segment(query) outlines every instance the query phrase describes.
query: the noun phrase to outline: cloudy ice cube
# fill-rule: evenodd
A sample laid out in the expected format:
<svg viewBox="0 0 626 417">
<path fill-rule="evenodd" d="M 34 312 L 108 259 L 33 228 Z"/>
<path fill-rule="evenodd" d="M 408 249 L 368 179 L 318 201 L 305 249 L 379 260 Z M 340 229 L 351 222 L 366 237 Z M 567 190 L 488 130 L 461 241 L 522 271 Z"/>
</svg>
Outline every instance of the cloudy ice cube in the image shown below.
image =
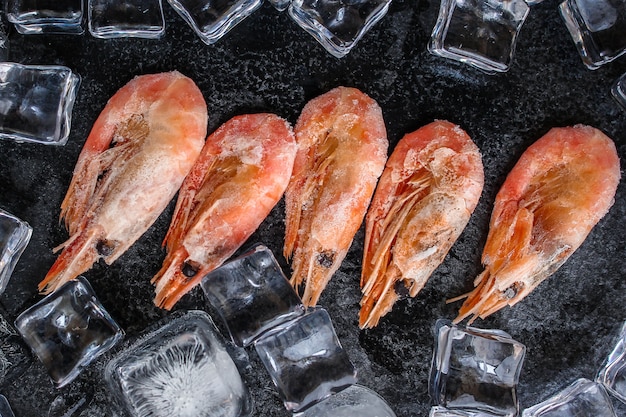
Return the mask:
<svg viewBox="0 0 626 417">
<path fill-rule="evenodd" d="M 201 311 L 191 311 L 174 318 L 157 330 L 144 336 L 135 344 L 127 348 L 109 363 L 105 371 L 105 378 L 119 402 L 132 416 L 139 417 L 241 417 L 248 416 L 251 410 L 251 401 L 246 387 L 218 332 L 208 314 Z"/>
<path fill-rule="evenodd" d="M 298 417 L 396 417 L 396 415 L 386 402 L 375 392 L 363 386 L 357 385 L 352 385 L 307 409 Z"/>
</svg>

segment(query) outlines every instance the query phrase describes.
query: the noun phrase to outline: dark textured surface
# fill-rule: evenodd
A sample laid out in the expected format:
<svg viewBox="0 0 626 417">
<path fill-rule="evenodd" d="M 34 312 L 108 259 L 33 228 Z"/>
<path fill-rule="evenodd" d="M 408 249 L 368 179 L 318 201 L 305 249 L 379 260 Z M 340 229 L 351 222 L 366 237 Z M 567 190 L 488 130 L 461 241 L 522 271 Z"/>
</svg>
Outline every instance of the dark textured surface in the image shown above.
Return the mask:
<svg viewBox="0 0 626 417">
<path fill-rule="evenodd" d="M 64 64 L 83 78 L 73 113 L 72 131 L 66 147 L 56 147 L 0 141 L 0 207 L 29 222 L 35 232 L 0 302 L 9 321 L 41 298 L 35 288 L 55 259 L 52 248 L 65 240 L 68 234 L 58 222 L 60 207 L 78 155 L 93 122 L 111 95 L 136 75 L 176 69 L 196 80 L 209 106 L 210 132 L 236 114 L 263 111 L 275 112 L 294 123 L 306 101 L 339 85 L 356 86 L 372 96 L 383 108 L 391 149 L 403 135 L 437 118 L 459 123 L 473 138 L 482 152 L 486 173 L 484 192 L 469 225 L 417 298 L 400 301 L 374 330 L 358 331 L 357 322 L 363 230 L 359 231 L 344 263 L 319 302 L 329 311 L 340 339 L 359 372 L 360 382 L 382 394 L 399 416 L 427 416 L 430 405 L 427 384 L 433 341 L 431 330 L 437 318 L 453 318 L 460 304 L 446 304 L 445 299 L 467 292 L 480 268 L 480 258 L 494 196 L 522 151 L 552 127 L 582 123 L 597 126 L 616 141 L 623 168 L 626 155 L 626 113 L 609 97 L 610 84 L 626 70 L 626 56 L 595 71 L 586 70 L 558 13 L 556 0 L 533 7 L 519 37 L 516 56 L 509 73 L 489 76 L 464 65 L 430 55 L 425 48 L 436 19 L 439 1 L 394 0 L 386 17 L 368 33 L 347 57 L 335 60 L 291 20 L 267 4 L 213 46 L 204 45 L 166 3 L 166 36 L 160 40 L 99 40 L 88 36 L 24 36 L 10 32 L 10 60 L 26 64 Z M 618 189 L 615 205 L 566 264 L 521 303 L 476 323 L 479 327 L 503 329 L 529 348 L 518 388 L 522 408 L 535 404 L 578 377 L 594 378 L 625 316 L 626 252 L 623 221 L 626 215 L 626 188 L 622 182 Z M 85 274 L 103 303 L 131 340 L 167 313 L 152 305 L 153 289 L 149 282 L 165 256 L 160 246 L 174 208 L 172 203 L 150 230 L 111 267 L 99 264 Z M 110 397 L 100 376 L 109 354 L 83 372 L 76 381 L 59 391 L 53 387 L 40 363 L 22 364 L 0 382 L 0 392 L 8 397 L 17 417 L 54 415 L 111 416 Z M 288 416 L 253 348 L 240 357 L 258 416 Z M 281 202 L 249 241 L 266 243 L 288 271 L 282 255 L 284 207 Z M 176 309 L 207 309 L 199 287 L 179 303 Z M 19 358 L 20 342 L 10 337 L 11 351 Z M 626 407 L 618 406 L 618 413 L 626 416 Z"/>
</svg>

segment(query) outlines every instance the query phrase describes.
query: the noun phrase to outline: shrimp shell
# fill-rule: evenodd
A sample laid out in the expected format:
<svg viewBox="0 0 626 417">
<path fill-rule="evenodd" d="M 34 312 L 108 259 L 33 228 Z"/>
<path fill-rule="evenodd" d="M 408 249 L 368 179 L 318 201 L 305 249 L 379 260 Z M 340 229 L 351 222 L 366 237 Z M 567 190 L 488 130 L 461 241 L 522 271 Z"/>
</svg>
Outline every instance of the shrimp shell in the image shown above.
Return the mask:
<svg viewBox="0 0 626 417">
<path fill-rule="evenodd" d="M 527 149 L 507 177 L 496 197 L 488 235 L 482 257 L 485 269 L 474 281 L 475 289 L 470 293 L 452 300 L 467 297 L 459 312 L 456 323 L 472 315 L 470 323 L 478 317 L 485 318 L 507 305 L 511 306 L 520 301 L 561 266 L 584 241 L 592 229 L 612 206 L 620 177 L 619 159 L 613 141 L 597 129 L 588 126 L 578 125 L 573 127 L 554 128 Z"/>
<path fill-rule="evenodd" d="M 302 283 L 306 284 L 302 298 L 304 305 L 309 306 L 316 304 L 323 290 L 344 259 L 355 235 L 363 220 L 378 178 L 382 172 L 386 160 L 388 143 L 381 109 L 375 101 L 355 88 L 338 87 L 312 100 L 304 107 L 295 128 L 298 149 L 292 178 L 286 192 L 286 224 L 284 254 L 287 259 L 291 258 L 293 274 L 290 282 L 297 289 Z"/>
<path fill-rule="evenodd" d="M 458 126 L 446 121 L 435 121 L 403 137 L 397 145 L 387 163 L 378 185 L 366 218 L 366 230 L 361 281 L 363 295 L 359 323 L 361 328 L 376 326 L 382 316 L 389 312 L 399 297 L 398 290 L 415 297 L 433 272 L 443 261 L 446 255 L 467 224 L 480 198 L 484 182 L 483 166 L 478 148 L 466 133 Z M 401 281 L 405 289 L 397 287 Z"/>
<path fill-rule="evenodd" d="M 172 199 L 202 149 L 207 129 L 207 107 L 201 92 L 192 80 L 175 71 L 167 73 L 137 76 L 113 95 L 96 121 L 78 159 L 70 186 L 61 206 L 61 215 L 70 234 L 69 239 L 55 250 L 64 249 L 39 286 L 40 291 L 48 293 L 87 270 L 100 258 L 110 265 L 135 242 L 154 222 Z"/>
<path fill-rule="evenodd" d="M 209 272 L 218 267 L 231 256 L 254 232 L 282 197 L 291 175 L 296 151 L 295 138 L 290 125 L 284 119 L 272 114 L 254 114 L 234 117 L 209 136 L 198 160 L 182 185 L 172 221 L 164 242 L 168 252 L 161 269 L 152 280 L 156 287 L 155 305 L 169 310 Z"/>
</svg>

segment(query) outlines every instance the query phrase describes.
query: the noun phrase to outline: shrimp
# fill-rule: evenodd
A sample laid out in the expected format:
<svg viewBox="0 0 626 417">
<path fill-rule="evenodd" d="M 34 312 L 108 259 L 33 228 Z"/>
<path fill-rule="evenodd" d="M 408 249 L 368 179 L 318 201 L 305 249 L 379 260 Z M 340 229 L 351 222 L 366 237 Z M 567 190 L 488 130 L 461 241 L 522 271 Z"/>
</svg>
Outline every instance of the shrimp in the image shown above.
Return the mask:
<svg viewBox="0 0 626 417">
<path fill-rule="evenodd" d="M 443 261 L 446 255 L 467 224 L 480 198 L 484 182 L 483 166 L 478 148 L 470 138 L 460 127 L 445 121 L 436 121 L 402 138 L 389 158 L 376 190 L 372 203 L 367 213 L 361 284 L 363 294 L 359 322 L 361 328 L 376 326 L 382 316 L 389 312 L 401 294 L 417 295 L 433 272 Z"/>
<path fill-rule="evenodd" d="M 295 131 L 298 149 L 292 178 L 286 192 L 286 223 L 284 256 L 292 261 L 292 272 L 291 283 L 297 290 L 302 283 L 306 283 L 302 298 L 304 305 L 309 306 L 316 304 L 323 290 L 344 259 L 355 235 L 363 220 L 377 181 L 383 170 L 387 155 L 388 142 L 381 109 L 375 101 L 355 88 L 338 87 L 310 101 L 304 108 L 296 124 Z"/>
<path fill-rule="evenodd" d="M 295 138 L 291 126 L 283 119 L 273 114 L 253 114 L 234 117 L 209 136 L 197 162 L 183 183 L 177 202 L 174 215 L 164 242 L 167 248 L 167 255 L 160 270 L 151 281 L 156 287 L 155 305 L 169 310 L 208 273 L 222 264 L 242 245 L 259 226 L 282 197 L 290 178 L 296 153 Z"/>
<path fill-rule="evenodd" d="M 96 121 L 78 159 L 68 191 L 61 205 L 61 216 L 70 234 L 69 239 L 54 250 L 64 249 L 39 286 L 40 291 L 48 293 L 87 270 L 101 257 L 109 266 L 134 243 L 154 222 L 172 199 L 197 158 L 204 143 L 208 120 L 206 103 L 201 92 L 192 80 L 177 72 L 137 76 L 112 96 Z"/>
<path fill-rule="evenodd" d="M 619 159 L 613 141 L 597 129 L 587 126 L 577 125 L 573 127 L 554 128 L 527 149 L 509 174 L 496 196 L 487 239 L 482 256 L 484 270 L 474 281 L 475 289 L 470 293 L 449 301 L 467 298 L 461 308 L 456 323 L 472 315 L 470 323 L 478 317 L 485 318 L 507 305 L 512 306 L 521 300 L 562 265 L 583 242 L 591 230 L 608 211 L 612 205 L 620 177 Z"/>
</svg>

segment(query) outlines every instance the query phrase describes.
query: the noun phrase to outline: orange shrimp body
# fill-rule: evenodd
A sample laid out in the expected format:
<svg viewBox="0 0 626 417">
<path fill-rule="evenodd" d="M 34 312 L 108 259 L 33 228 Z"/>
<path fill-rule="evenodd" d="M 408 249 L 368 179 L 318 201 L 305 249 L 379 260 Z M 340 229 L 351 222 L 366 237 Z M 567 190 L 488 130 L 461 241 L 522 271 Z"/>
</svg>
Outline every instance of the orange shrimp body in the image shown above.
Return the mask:
<svg viewBox="0 0 626 417">
<path fill-rule="evenodd" d="M 174 196 L 202 149 L 207 129 L 207 107 L 201 92 L 192 80 L 177 72 L 138 76 L 123 87 L 111 98 L 96 121 L 79 157 L 69 189 L 62 203 L 62 215 L 71 237 L 56 249 L 64 249 L 39 286 L 40 291 L 48 293 L 87 270 L 100 258 L 110 265 L 151 226 Z"/>
<path fill-rule="evenodd" d="M 385 167 L 366 217 L 366 229 L 361 284 L 363 295 L 359 322 L 361 328 L 375 326 L 383 315 L 389 312 L 399 297 L 397 285 L 401 281 L 411 297 L 415 297 L 425 284 L 432 273 L 443 261 L 446 255 L 467 224 L 480 198 L 484 181 L 483 167 L 479 150 L 471 139 L 460 127 L 445 121 L 436 121 L 410 134 L 405 135 L 396 146 Z"/>
<path fill-rule="evenodd" d="M 485 269 L 474 281 L 475 288 L 467 297 L 456 319 L 457 323 L 469 316 L 484 318 L 507 305 L 512 306 L 527 295 L 544 280 L 558 269 L 583 242 L 591 230 L 612 206 L 620 177 L 619 159 L 613 141 L 597 129 L 586 126 L 579 125 L 572 127 L 554 128 L 527 149 L 506 179 L 496 197 L 488 235 L 482 257 Z"/>
<path fill-rule="evenodd" d="M 170 310 L 180 298 L 198 284 L 205 275 L 222 264 L 250 237 L 282 197 L 291 175 L 296 151 L 294 134 L 289 124 L 274 114 L 254 114 L 234 117 L 209 136 L 198 160 L 182 185 L 172 221 L 164 242 L 168 252 L 161 269 L 152 280 L 156 287 L 155 304 Z"/>
<path fill-rule="evenodd" d="M 291 258 L 292 272 L 291 284 L 297 289 L 302 283 L 306 283 L 302 299 L 306 306 L 316 305 L 321 293 L 345 257 L 352 241 L 363 220 L 378 178 L 382 172 L 386 160 L 388 143 L 381 109 L 374 100 L 355 88 L 338 87 L 312 100 L 304 107 L 295 128 L 298 149 L 292 178 L 286 192 L 286 232 L 284 254 L 287 259 Z"/>
</svg>

